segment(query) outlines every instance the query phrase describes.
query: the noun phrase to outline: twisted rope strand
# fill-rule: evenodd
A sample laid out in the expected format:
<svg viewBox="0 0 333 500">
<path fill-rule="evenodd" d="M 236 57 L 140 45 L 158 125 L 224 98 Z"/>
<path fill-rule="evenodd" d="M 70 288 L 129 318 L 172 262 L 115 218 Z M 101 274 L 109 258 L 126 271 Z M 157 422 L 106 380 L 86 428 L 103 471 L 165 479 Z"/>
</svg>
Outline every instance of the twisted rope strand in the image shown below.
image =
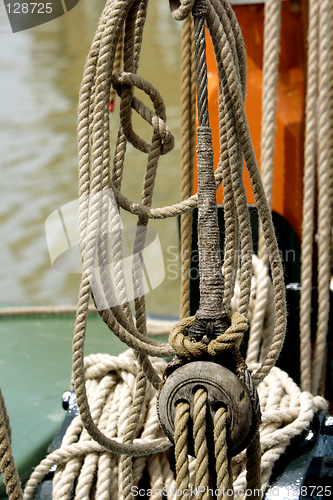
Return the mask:
<svg viewBox="0 0 333 500">
<path fill-rule="evenodd" d="M 332 196 L 330 192 L 329 133 L 330 122 L 329 97 L 330 83 L 329 79 L 330 73 L 330 63 L 329 59 L 330 41 L 330 0 L 322 0 L 319 5 L 319 65 L 318 84 L 319 88 L 318 107 L 318 230 L 318 316 L 316 342 L 313 363 L 312 394 L 318 394 L 323 368 L 325 350 L 330 306 L 329 302 L 331 269 L 331 250 L 330 246 L 331 236 L 332 209 L 331 204 Z"/>
<path fill-rule="evenodd" d="M 207 393 L 204 389 L 200 388 L 194 393 L 193 418 L 193 430 L 194 444 L 196 459 L 196 470 L 195 483 L 198 490 L 198 498 L 201 500 L 208 500 L 209 471 L 208 468 L 208 450 L 206 432 L 207 395 Z"/>
<path fill-rule="evenodd" d="M 274 149 L 275 137 L 276 107 L 278 72 L 280 45 L 281 9 L 282 0 L 268 0 L 265 2 L 264 15 L 264 36 L 263 59 L 263 79 L 262 102 L 261 148 L 261 175 L 266 196 L 268 208 L 272 207 L 272 191 L 274 164 Z M 259 257 L 268 263 L 262 230 L 260 227 L 259 238 Z"/>
<path fill-rule="evenodd" d="M 196 78 L 195 69 L 193 19 L 191 15 L 183 21 L 182 36 L 182 51 L 181 110 L 182 121 L 181 128 L 181 198 L 184 201 L 192 195 L 193 187 L 194 155 L 195 115 L 195 98 Z M 180 320 L 190 315 L 190 276 L 191 256 L 192 234 L 192 212 L 187 212 L 181 216 L 181 307 Z"/>
<path fill-rule="evenodd" d="M 311 301 L 312 279 L 313 243 L 314 223 L 314 200 L 315 178 L 316 148 L 317 97 L 318 87 L 317 74 L 318 76 L 318 28 L 319 0 L 309 0 L 308 53 L 307 82 L 305 125 L 305 139 L 303 187 L 302 241 L 301 254 L 301 280 L 302 286 L 300 300 L 300 341 L 301 387 L 303 391 L 311 391 Z"/>
<path fill-rule="evenodd" d="M 188 447 L 188 425 L 190 413 L 190 407 L 188 403 L 183 402 L 179 402 L 176 407 L 175 416 L 175 432 L 174 436 L 176 465 L 176 487 L 182 492 L 181 499 L 185 498 L 186 494 L 185 490 L 189 487 L 189 470 Z"/>
<path fill-rule="evenodd" d="M 227 454 L 227 431 L 226 427 L 227 411 L 224 407 L 219 407 L 214 416 L 214 448 L 216 464 L 215 463 L 217 477 L 216 484 L 217 491 L 221 493 L 217 496 L 217 500 L 224 500 L 232 497 L 226 493 L 230 486 L 229 470 L 229 466 Z"/>
</svg>

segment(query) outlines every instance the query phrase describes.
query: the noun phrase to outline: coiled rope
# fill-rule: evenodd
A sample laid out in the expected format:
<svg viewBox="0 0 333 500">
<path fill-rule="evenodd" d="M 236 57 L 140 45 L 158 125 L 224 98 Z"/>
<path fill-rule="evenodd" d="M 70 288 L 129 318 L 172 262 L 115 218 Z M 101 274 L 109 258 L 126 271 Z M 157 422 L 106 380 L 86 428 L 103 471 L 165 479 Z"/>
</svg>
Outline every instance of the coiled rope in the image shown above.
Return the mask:
<svg viewBox="0 0 333 500">
<path fill-rule="evenodd" d="M 34 500 L 39 485 L 45 476 L 56 465 L 54 484 L 56 498 L 69 499 L 71 495 L 84 500 L 90 500 L 92 492 L 98 498 L 117 500 L 122 497 L 123 487 L 123 479 L 120 468 L 120 455 L 107 451 L 92 439 L 85 431 L 80 417 L 76 417 L 68 428 L 60 448 L 47 456 L 35 469 L 25 487 L 24 500 Z M 303 432 L 309 425 L 316 411 L 326 408 L 327 404 L 322 397 L 314 397 L 308 392 L 301 392 L 299 388 L 287 374 L 278 368 L 274 367 L 258 388 L 262 411 L 262 422 L 260 427 L 262 486 L 262 490 L 266 491 L 274 464 L 293 438 Z M 124 435 L 134 393 L 137 364 L 133 351 L 129 350 L 116 357 L 103 354 L 91 355 L 85 358 L 85 373 L 87 381 L 87 393 L 94 417 L 106 434 L 120 441 Z M 182 492 L 189 498 L 195 498 L 198 493 L 195 482 L 196 459 L 183 453 L 189 464 L 187 477 L 176 467 L 177 475 L 171 467 L 172 462 L 169 449 L 163 453 L 159 453 L 133 458 L 133 491 L 137 493 L 140 480 L 145 469 L 148 474 L 147 484 L 152 498 L 161 500 L 164 494 L 169 500 L 180 498 Z M 156 412 L 155 401 L 156 390 L 148 389 L 144 409 L 139 422 L 137 434 L 138 441 L 149 442 L 160 437 L 162 433 Z M 235 497 L 243 499 L 246 491 L 246 457 L 244 451 L 232 459 L 232 472 Z M 166 361 L 153 359 L 152 363 L 156 371 L 160 374 L 166 369 Z M 185 420 L 183 428 L 186 429 L 186 407 L 177 418 Z M 224 436 L 218 431 L 220 424 L 216 423 L 217 434 L 222 441 Z M 228 482 L 221 477 L 221 487 Z M 187 443 L 186 435 L 183 443 Z"/>
</svg>

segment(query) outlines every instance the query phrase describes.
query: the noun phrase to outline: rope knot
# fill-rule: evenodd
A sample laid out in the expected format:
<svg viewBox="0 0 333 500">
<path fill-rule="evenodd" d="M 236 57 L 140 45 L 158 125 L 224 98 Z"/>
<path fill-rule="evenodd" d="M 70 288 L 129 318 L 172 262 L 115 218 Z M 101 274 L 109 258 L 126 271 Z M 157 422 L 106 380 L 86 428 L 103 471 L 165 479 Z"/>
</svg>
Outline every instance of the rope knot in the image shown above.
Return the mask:
<svg viewBox="0 0 333 500">
<path fill-rule="evenodd" d="M 248 328 L 248 322 L 246 317 L 235 311 L 231 318 L 231 323 L 230 327 L 226 330 L 224 334 L 220 335 L 211 341 L 208 345 L 208 352 L 211 356 L 215 356 L 224 352 L 229 349 L 238 346 Z"/>
<path fill-rule="evenodd" d="M 170 129 L 166 124 L 166 111 L 164 102 L 162 97 L 158 90 L 148 81 L 134 73 L 128 72 L 121 72 L 119 73 L 114 73 L 112 77 L 112 84 L 117 93 L 120 97 L 120 120 L 122 131 L 130 143 L 137 149 L 147 154 L 151 152 L 153 144 L 149 144 L 136 134 L 132 125 L 132 108 L 146 121 L 153 127 L 154 131 L 153 143 L 157 139 L 161 140 L 160 155 L 166 154 L 172 150 L 175 142 L 173 134 Z M 140 100 L 133 93 L 135 87 L 144 92 L 150 99 L 154 108 L 153 112 Z"/>
<path fill-rule="evenodd" d="M 188 360 L 201 359 L 207 355 L 214 356 L 218 355 L 238 345 L 242 338 L 248 327 L 247 319 L 242 315 L 237 312 L 231 316 L 231 324 L 224 333 L 207 343 L 203 341 L 193 342 L 189 338 L 189 329 L 193 326 L 195 319 L 195 315 L 184 319 L 172 328 L 169 338 L 169 342 L 179 357 Z"/>
</svg>

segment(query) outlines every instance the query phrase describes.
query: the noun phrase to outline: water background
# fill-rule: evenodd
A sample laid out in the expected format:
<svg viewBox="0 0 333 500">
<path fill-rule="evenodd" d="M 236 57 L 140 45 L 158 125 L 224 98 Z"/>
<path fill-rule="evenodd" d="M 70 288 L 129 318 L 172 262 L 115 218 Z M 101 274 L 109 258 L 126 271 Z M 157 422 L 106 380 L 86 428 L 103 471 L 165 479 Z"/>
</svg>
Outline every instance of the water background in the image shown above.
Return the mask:
<svg viewBox="0 0 333 500">
<path fill-rule="evenodd" d="M 41 26 L 13 34 L 2 2 L 0 2 L 0 260 L 0 304 L 5 305 L 52 305 L 73 304 L 77 302 L 80 276 L 76 274 L 62 274 L 52 268 L 48 252 L 45 234 L 45 220 L 53 211 L 77 198 L 78 187 L 76 125 L 78 94 L 85 61 L 104 3 L 100 0 L 81 0 L 74 9 L 61 17 Z M 162 159 L 157 176 L 153 206 L 169 205 L 180 200 L 180 49 L 181 25 L 171 17 L 168 0 L 151 0 L 144 38 L 139 74 L 155 85 L 163 96 L 167 107 L 168 123 L 176 137 L 176 148 Z M 157 230 L 162 245 L 166 277 L 162 284 L 147 296 L 147 309 L 150 314 L 173 315 L 179 314 L 179 291 L 178 224 L 174 218 L 163 221 L 153 221 L 152 226 Z M 124 176 L 123 191 L 131 199 L 139 203 L 146 156 L 129 146 Z M 151 129 L 143 124 L 141 120 L 134 120 L 135 130 L 147 140 L 151 138 Z M 116 119 L 110 129 L 115 139 L 117 131 Z M 135 224 L 135 219 L 131 219 L 130 224 Z"/>
</svg>

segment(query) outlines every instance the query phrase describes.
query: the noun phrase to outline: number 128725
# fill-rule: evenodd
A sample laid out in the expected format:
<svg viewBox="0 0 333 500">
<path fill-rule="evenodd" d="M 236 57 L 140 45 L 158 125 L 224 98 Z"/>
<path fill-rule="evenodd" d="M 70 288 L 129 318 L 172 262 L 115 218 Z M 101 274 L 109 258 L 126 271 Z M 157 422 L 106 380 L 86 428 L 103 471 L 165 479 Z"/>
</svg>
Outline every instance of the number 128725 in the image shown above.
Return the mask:
<svg viewBox="0 0 333 500">
<path fill-rule="evenodd" d="M 52 3 L 16 3 L 12 4 L 8 3 L 6 6 L 8 10 L 8 13 L 17 14 L 25 14 L 32 13 L 39 14 L 52 13 Z"/>
</svg>

